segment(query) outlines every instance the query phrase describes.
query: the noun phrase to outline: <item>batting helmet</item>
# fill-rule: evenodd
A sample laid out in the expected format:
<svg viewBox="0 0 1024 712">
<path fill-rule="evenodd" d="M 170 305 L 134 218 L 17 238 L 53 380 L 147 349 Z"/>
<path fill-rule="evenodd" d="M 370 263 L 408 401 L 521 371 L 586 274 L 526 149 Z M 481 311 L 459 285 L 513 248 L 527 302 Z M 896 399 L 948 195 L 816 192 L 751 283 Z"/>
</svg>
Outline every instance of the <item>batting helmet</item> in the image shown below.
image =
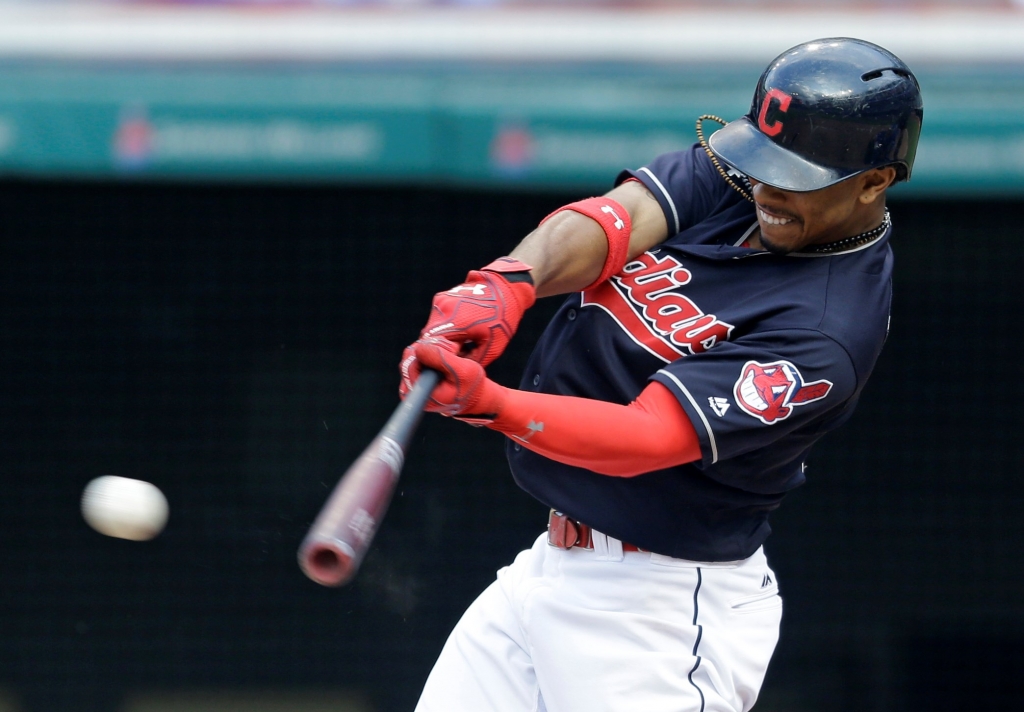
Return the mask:
<svg viewBox="0 0 1024 712">
<path fill-rule="evenodd" d="M 908 66 L 892 53 L 867 41 L 848 38 L 830 38 L 804 43 L 784 52 L 769 65 L 759 80 L 748 115 L 729 123 L 710 137 L 709 146 L 718 158 L 752 179 L 786 190 L 803 192 L 823 188 L 870 169 L 894 164 L 898 180 L 909 180 L 924 116 L 919 84 Z"/>
</svg>

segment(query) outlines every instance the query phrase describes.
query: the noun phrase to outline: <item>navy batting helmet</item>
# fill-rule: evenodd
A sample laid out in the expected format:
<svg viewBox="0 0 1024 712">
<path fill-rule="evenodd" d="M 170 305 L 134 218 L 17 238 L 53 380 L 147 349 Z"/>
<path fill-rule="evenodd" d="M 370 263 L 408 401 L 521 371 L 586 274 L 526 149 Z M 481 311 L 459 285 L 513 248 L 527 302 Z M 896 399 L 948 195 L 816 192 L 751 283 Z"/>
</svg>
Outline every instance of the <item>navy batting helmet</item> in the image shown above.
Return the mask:
<svg viewBox="0 0 1024 712">
<path fill-rule="evenodd" d="M 718 158 L 750 178 L 786 190 L 803 192 L 823 188 L 870 169 L 890 165 L 897 167 L 897 180 L 909 180 L 924 116 L 919 84 L 907 65 L 892 53 L 867 41 L 848 38 L 829 38 L 801 44 L 781 54 L 766 69 L 759 80 L 749 114 L 726 125 L 710 137 L 709 146 Z"/>
</svg>

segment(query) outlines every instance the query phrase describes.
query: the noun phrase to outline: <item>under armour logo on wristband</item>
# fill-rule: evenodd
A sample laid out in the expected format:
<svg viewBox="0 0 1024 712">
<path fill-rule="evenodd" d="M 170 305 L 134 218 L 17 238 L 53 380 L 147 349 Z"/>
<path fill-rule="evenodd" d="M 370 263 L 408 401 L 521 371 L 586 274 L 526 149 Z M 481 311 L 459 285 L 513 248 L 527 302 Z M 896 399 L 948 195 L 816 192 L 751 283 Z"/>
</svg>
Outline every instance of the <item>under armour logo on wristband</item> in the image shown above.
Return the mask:
<svg viewBox="0 0 1024 712">
<path fill-rule="evenodd" d="M 482 284 L 475 284 L 473 285 L 463 284 L 449 290 L 448 293 L 454 295 L 458 295 L 463 290 L 468 290 L 474 296 L 484 296 L 486 293 L 486 285 Z"/>
<path fill-rule="evenodd" d="M 616 219 L 614 225 L 616 229 L 621 230 L 625 228 L 625 222 L 621 219 L 613 208 L 609 206 L 605 205 L 600 208 L 602 212 L 606 213 L 610 215 Z"/>
</svg>

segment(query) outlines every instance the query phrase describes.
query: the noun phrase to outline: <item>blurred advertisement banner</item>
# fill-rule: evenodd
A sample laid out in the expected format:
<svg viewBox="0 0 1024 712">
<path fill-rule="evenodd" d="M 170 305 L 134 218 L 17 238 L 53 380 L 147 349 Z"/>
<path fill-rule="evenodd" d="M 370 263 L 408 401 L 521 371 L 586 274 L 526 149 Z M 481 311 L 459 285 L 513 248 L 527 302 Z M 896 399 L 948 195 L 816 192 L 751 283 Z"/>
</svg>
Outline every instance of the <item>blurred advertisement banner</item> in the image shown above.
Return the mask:
<svg viewBox="0 0 1024 712">
<path fill-rule="evenodd" d="M 711 9 L 671 4 L 500 3 L 477 9 L 408 0 L 382 10 L 370 2 L 214 2 L 0 3 L 0 172 L 16 175 L 163 177 L 453 183 L 541 187 L 605 187 L 621 168 L 640 166 L 659 154 L 692 144 L 696 116 L 711 112 L 731 121 L 747 112 L 754 83 L 767 61 L 789 46 L 816 36 L 860 36 L 895 51 L 912 66 L 921 82 L 927 108 L 914 182 L 896 189 L 909 195 L 937 192 L 1024 193 L 1024 11 L 1008 2 L 860 4 L 834 1 L 812 10 L 798 3 L 724 2 Z"/>
</svg>

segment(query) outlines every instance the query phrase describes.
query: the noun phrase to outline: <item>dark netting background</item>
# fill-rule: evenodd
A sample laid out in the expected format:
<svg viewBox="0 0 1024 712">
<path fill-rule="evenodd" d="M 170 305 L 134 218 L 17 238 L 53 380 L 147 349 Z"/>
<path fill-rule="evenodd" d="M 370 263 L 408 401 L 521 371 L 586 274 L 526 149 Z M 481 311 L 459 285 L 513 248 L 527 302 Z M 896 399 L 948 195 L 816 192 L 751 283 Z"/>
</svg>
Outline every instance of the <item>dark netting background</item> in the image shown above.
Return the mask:
<svg viewBox="0 0 1024 712">
<path fill-rule="evenodd" d="M 295 563 L 296 546 L 336 478 L 375 433 L 397 401 L 395 363 L 426 317 L 430 295 L 509 249 L 550 210 L 578 195 L 488 193 L 453 190 L 4 182 L 0 183 L 0 418 L 0 479 L 0 684 L 33 712 L 113 712 L 126 694 L 148 689 L 348 689 L 365 691 L 379 712 L 408 711 L 449 629 L 472 598 L 543 526 L 546 510 L 515 488 L 503 461 L 500 435 L 428 417 L 408 460 L 400 491 L 356 584 L 336 591 L 305 580 Z M 1018 701 L 1013 681 L 1024 663 L 1024 489 L 1019 470 L 1021 285 L 1020 202 L 895 202 L 897 273 L 891 337 L 855 419 L 820 446 L 810 461 L 809 484 L 782 505 L 768 549 L 786 601 L 783 635 L 758 709 L 779 711 L 1006 710 Z M 102 473 L 152 480 L 172 503 L 169 528 L 148 545 L 104 538 L 88 529 L 77 512 L 82 486 Z M 498 380 L 511 385 L 555 301 L 534 308 L 509 352 L 492 370 Z"/>
</svg>

